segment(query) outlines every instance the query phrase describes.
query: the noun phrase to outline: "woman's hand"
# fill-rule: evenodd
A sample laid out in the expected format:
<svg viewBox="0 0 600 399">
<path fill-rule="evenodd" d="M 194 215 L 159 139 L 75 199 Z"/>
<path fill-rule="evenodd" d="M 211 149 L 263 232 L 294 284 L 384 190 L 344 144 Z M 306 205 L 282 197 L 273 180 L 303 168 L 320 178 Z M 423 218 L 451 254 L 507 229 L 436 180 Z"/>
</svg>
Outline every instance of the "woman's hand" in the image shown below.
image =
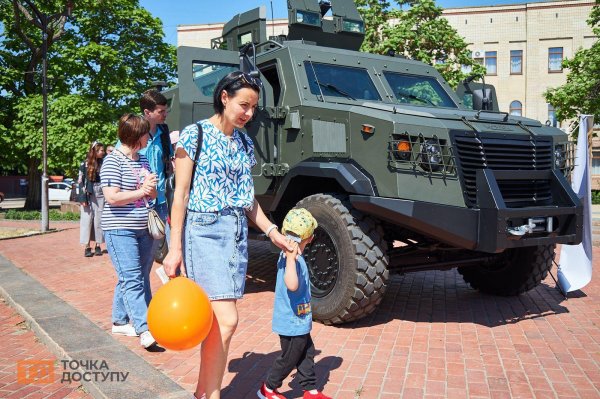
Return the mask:
<svg viewBox="0 0 600 399">
<path fill-rule="evenodd" d="M 186 276 L 185 267 L 183 261 L 182 252 L 175 250 L 169 250 L 169 251 L 166 257 L 163 261 L 163 266 L 166 274 L 169 278 L 173 278 L 177 277 L 177 271 L 181 268 L 181 275 L 185 277 Z"/>
<path fill-rule="evenodd" d="M 273 230 L 269 235 L 272 243 L 282 250 L 289 252 L 293 251 L 295 242 L 287 238 L 277 230 Z"/>
<path fill-rule="evenodd" d="M 152 197 L 152 194 L 156 195 L 157 177 L 157 175 L 153 173 L 146 175 L 141 188 L 143 193 L 145 197 L 146 196 Z"/>
</svg>

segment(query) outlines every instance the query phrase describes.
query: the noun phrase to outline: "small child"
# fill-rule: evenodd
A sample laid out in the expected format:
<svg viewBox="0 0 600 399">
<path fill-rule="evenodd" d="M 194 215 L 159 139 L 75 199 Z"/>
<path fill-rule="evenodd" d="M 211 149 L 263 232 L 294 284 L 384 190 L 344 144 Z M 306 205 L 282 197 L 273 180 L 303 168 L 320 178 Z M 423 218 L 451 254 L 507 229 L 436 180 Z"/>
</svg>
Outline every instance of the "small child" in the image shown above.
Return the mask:
<svg viewBox="0 0 600 399">
<path fill-rule="evenodd" d="M 308 210 L 301 208 L 294 208 L 286 215 L 282 227 L 282 233 L 292 240 L 296 242 L 292 251 L 282 251 L 279 258 L 275 294 L 273 318 L 273 331 L 279 335 L 282 352 L 280 356 L 275 360 L 266 380 L 256 394 L 260 399 L 286 399 L 276 390 L 281 386 L 284 379 L 297 367 L 298 382 L 304 389 L 303 399 L 332 399 L 316 389 L 316 378 L 314 368 L 314 345 L 310 335 L 312 324 L 311 299 L 309 275 L 308 269 L 302 254 L 306 245 L 312 241 L 317 222 Z"/>
</svg>

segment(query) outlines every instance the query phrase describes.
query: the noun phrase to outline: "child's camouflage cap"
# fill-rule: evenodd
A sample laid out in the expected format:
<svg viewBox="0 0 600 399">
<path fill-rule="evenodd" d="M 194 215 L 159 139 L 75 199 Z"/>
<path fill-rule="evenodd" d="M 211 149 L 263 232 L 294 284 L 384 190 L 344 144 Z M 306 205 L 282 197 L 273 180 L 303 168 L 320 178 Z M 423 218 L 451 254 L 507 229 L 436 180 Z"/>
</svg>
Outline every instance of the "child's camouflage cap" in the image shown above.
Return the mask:
<svg viewBox="0 0 600 399">
<path fill-rule="evenodd" d="M 317 222 L 310 212 L 303 208 L 293 208 L 288 213 L 283 221 L 282 232 L 284 234 L 292 233 L 303 240 L 312 236 L 314 231 L 318 226 Z"/>
</svg>

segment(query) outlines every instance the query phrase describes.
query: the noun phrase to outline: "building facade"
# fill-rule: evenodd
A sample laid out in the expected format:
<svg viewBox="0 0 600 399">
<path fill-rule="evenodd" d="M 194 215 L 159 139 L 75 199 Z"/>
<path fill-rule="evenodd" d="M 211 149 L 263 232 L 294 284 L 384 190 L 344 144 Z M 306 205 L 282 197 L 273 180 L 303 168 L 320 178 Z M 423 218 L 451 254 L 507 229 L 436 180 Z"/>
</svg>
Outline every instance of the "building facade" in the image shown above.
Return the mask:
<svg viewBox="0 0 600 399">
<path fill-rule="evenodd" d="M 566 124 L 556 120 L 554 110 L 544 99 L 544 93 L 547 89 L 560 86 L 566 82 L 567 70 L 563 70 L 561 63 L 564 58 L 571 58 L 579 48 L 590 48 L 596 39 L 590 26 L 586 22 L 594 5 L 594 1 L 578 0 L 529 3 L 497 6 L 474 7 L 445 9 L 443 14 L 449 22 L 468 43 L 474 59 L 484 65 L 487 69 L 486 82 L 495 85 L 500 110 L 551 123 L 566 129 Z"/>
<path fill-rule="evenodd" d="M 445 9 L 442 14 L 468 43 L 473 59 L 487 67 L 485 82 L 495 86 L 500 110 L 534 119 L 557 126 L 570 134 L 569 121 L 557 121 L 554 109 L 545 101 L 544 92 L 550 88 L 561 86 L 565 83 L 568 72 L 561 65 L 564 58 L 571 58 L 579 48 L 590 48 L 597 39 L 587 21 L 595 1 L 585 0 L 558 0 L 550 1 L 491 6 L 452 8 Z M 178 46 L 186 46 L 211 48 L 211 39 L 221 36 L 224 23 L 198 25 L 180 25 L 177 29 Z M 267 32 L 269 36 L 286 35 L 288 30 L 287 19 L 267 20 Z M 600 148 L 595 142 L 593 155 L 592 172 L 594 189 L 600 189 Z"/>
</svg>

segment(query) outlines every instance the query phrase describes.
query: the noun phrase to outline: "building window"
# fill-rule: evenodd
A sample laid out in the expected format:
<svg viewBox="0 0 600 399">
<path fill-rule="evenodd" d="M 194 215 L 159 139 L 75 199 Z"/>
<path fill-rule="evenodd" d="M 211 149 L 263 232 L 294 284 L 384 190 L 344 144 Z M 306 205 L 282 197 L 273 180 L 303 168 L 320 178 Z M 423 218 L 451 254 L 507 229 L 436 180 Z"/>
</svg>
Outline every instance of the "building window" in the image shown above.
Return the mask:
<svg viewBox="0 0 600 399">
<path fill-rule="evenodd" d="M 548 71 L 552 73 L 555 72 L 562 72 L 563 51 L 563 47 L 555 47 L 553 48 L 549 48 L 548 55 Z"/>
<path fill-rule="evenodd" d="M 522 69 L 523 51 L 521 50 L 511 50 L 510 53 L 510 73 L 513 74 L 522 74 Z"/>
<path fill-rule="evenodd" d="M 522 104 L 520 101 L 516 100 L 510 103 L 509 111 L 510 115 L 521 116 L 522 116 Z"/>
<path fill-rule="evenodd" d="M 600 151 L 597 151 L 599 150 L 593 148 L 592 151 L 592 168 L 591 172 L 592 176 L 596 175 L 600 175 Z"/>
<path fill-rule="evenodd" d="M 485 54 L 485 60 L 486 74 L 489 75 L 497 75 L 497 52 L 495 51 L 486 51 Z"/>
<path fill-rule="evenodd" d="M 546 123 L 547 125 L 555 127 L 560 127 L 560 126 L 557 120 L 556 115 L 555 108 L 550 104 L 547 105 L 548 109 L 548 119 Z"/>
</svg>

